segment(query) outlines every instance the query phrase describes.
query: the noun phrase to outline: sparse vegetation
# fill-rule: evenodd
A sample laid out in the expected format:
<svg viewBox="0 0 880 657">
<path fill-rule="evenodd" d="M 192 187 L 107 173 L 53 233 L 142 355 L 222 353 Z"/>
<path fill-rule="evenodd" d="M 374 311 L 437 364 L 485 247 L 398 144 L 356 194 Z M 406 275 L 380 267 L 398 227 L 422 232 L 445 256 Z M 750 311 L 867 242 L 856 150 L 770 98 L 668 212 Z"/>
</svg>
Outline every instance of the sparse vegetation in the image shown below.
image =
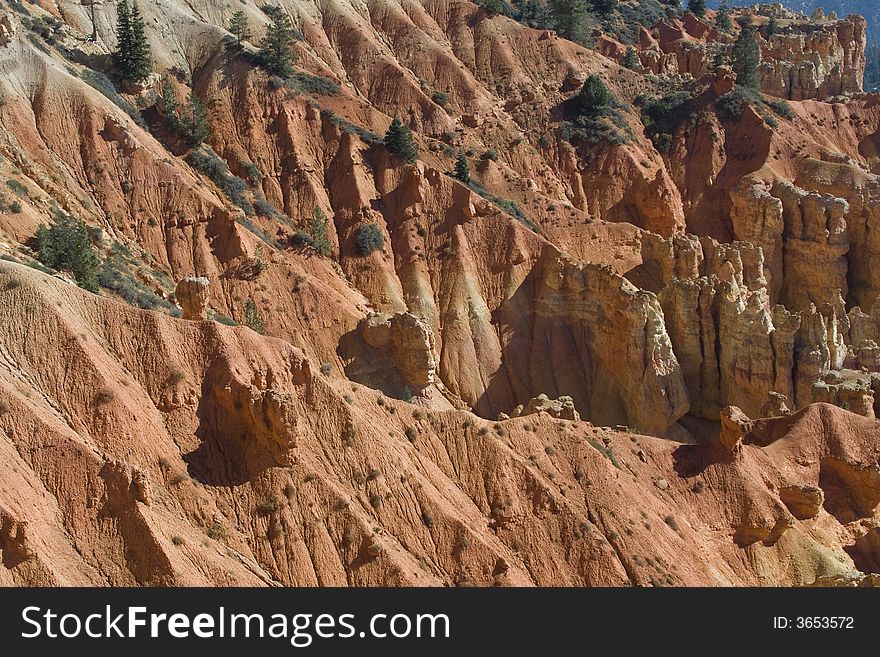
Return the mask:
<svg viewBox="0 0 880 657">
<path fill-rule="evenodd" d="M 594 438 L 590 438 L 589 441 L 590 445 L 598 451 L 611 462 L 613 466 L 619 469 L 622 469 L 611 447 L 609 446 L 605 446 Z"/>
<path fill-rule="evenodd" d="M 380 229 L 375 223 L 367 223 L 359 226 L 356 231 L 355 240 L 359 255 L 365 256 L 382 249 L 384 245 L 384 238 Z"/>
<path fill-rule="evenodd" d="M 185 543 L 184 539 L 180 536 L 176 535 L 171 538 L 171 540 L 172 544 L 176 546 L 180 546 L 184 544 Z"/>
<path fill-rule="evenodd" d="M 521 207 L 513 200 L 499 197 L 491 193 L 481 184 L 475 180 L 471 179 L 468 185 L 471 190 L 490 202 L 504 212 L 512 216 L 535 233 L 541 232 L 537 224 L 527 217 Z"/>
<path fill-rule="evenodd" d="M 35 249 L 40 262 L 56 270 L 70 272 L 81 287 L 92 292 L 98 292 L 99 286 L 97 275 L 98 259 L 92 246 L 89 232 L 84 223 L 59 209 L 55 214 L 55 221 L 50 227 L 40 224 L 34 238 Z"/>
<path fill-rule="evenodd" d="M 458 180 L 466 185 L 470 183 L 470 169 L 468 161 L 463 151 L 459 151 L 456 160 L 454 172 L 454 177 Z"/>
<path fill-rule="evenodd" d="M 142 128 L 146 128 L 147 126 L 139 110 L 136 109 L 117 92 L 113 84 L 107 76 L 100 72 L 88 68 L 81 71 L 81 77 L 87 84 L 101 93 L 123 111 Z"/>
<path fill-rule="evenodd" d="M 261 10 L 270 18 L 270 25 L 260 43 L 260 49 L 257 56 L 257 60 L 260 65 L 272 74 L 285 78 L 290 77 L 294 72 L 294 68 L 297 58 L 292 46 L 296 40 L 301 39 L 302 35 L 294 28 L 289 17 L 281 7 L 273 5 L 264 5 Z"/>
<path fill-rule="evenodd" d="M 0 416 L 4 415 L 10 412 L 11 408 L 8 402 L 4 399 L 0 399 Z"/>
<path fill-rule="evenodd" d="M 286 86 L 295 92 L 311 95 L 321 95 L 328 96 L 337 94 L 340 90 L 338 84 L 329 78 L 323 76 L 310 74 L 303 71 L 295 71 L 286 79 Z"/>
<path fill-rule="evenodd" d="M 256 513 L 261 516 L 266 516 L 276 512 L 281 508 L 280 502 L 274 498 L 270 498 L 258 504 L 255 508 Z"/>
<path fill-rule="evenodd" d="M 387 149 L 408 163 L 414 163 L 418 158 L 418 146 L 413 139 L 411 130 L 397 117 L 395 116 L 384 138 L 384 143 Z"/>
<path fill-rule="evenodd" d="M 213 540 L 220 541 L 226 540 L 227 536 L 227 532 L 223 525 L 218 522 L 214 522 L 213 524 L 208 527 L 206 533 L 208 537 Z"/>
<path fill-rule="evenodd" d="M 116 27 L 117 45 L 116 49 L 113 53 L 113 61 L 120 71 L 123 78 L 132 82 L 140 82 L 147 78 L 151 71 L 151 62 L 150 47 L 145 34 L 145 26 L 136 1 L 132 2 L 130 6 L 126 0 L 119 0 L 117 4 L 117 23 Z"/>
<path fill-rule="evenodd" d="M 27 189 L 25 185 L 19 181 L 15 179 L 7 179 L 5 185 L 11 190 L 19 197 L 24 198 L 28 198 L 28 193 Z"/>
<path fill-rule="evenodd" d="M 252 330 L 258 333 L 263 334 L 265 330 L 265 323 L 253 298 L 249 297 L 244 304 L 244 311 L 245 325 Z"/>
<path fill-rule="evenodd" d="M 247 17 L 243 9 L 238 9 L 231 17 L 228 29 L 235 39 L 235 45 L 240 49 L 243 42 L 249 41 L 252 35 Z"/>
<path fill-rule="evenodd" d="M 322 256 L 326 256 L 330 254 L 332 247 L 329 237 L 329 222 L 327 217 L 321 208 L 315 206 L 307 230 L 301 230 L 296 232 L 292 238 L 294 243 L 306 245 L 310 247 Z"/>
</svg>

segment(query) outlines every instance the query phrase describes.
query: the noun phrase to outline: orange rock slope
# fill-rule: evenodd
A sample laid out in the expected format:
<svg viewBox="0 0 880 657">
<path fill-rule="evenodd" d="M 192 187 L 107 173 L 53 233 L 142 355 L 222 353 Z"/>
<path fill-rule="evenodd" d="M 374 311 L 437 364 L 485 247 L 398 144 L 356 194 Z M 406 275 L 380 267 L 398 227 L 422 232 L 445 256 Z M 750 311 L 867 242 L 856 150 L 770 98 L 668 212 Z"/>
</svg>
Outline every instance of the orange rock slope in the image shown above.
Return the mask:
<svg viewBox="0 0 880 657">
<path fill-rule="evenodd" d="M 302 33 L 294 81 L 274 80 L 243 54 L 223 46 L 233 7 L 163 0 L 143 6 L 156 74 L 139 86 L 114 88 L 97 70 L 112 72 L 115 7 L 72 4 L 8 5 L 0 0 L 0 178 L 0 445 L 8 465 L 0 479 L 0 584 L 469 585 L 792 585 L 853 583 L 878 570 L 880 465 L 875 393 L 880 385 L 880 281 L 877 277 L 878 104 L 854 82 L 863 63 L 864 21 L 781 22 L 782 36 L 763 44 L 766 66 L 777 71 L 789 51 L 800 72 L 798 92 L 765 84 L 765 101 L 730 117 L 717 102 L 735 83 L 726 66 L 708 73 L 698 55 L 721 38 L 689 15 L 643 30 L 637 47 L 645 70 L 629 71 L 616 63 L 626 50 L 609 36 L 597 41 L 597 52 L 462 1 L 279 2 Z M 39 263 L 33 235 L 62 211 L 86 222 L 99 261 L 99 295 Z M 620 142 L 573 143 L 563 137 L 571 101 L 588 75 L 598 75 L 618 100 Z M 192 88 L 205 100 L 211 136 L 195 153 L 161 121 L 163 77 L 183 104 Z M 659 140 L 643 122 L 644 100 L 679 90 L 688 94 L 688 115 Z M 407 165 L 379 143 L 393 116 L 403 117 L 420 144 L 420 161 Z M 800 60 L 806 33 L 823 47 L 816 72 Z M 258 40 L 269 20 L 254 3 L 241 2 Z M 472 186 L 447 176 L 460 152 L 470 161 Z M 382 247 L 364 256 L 356 238 L 371 223 Z M 302 235 L 326 217 L 326 245 L 315 250 Z M 773 113 L 772 94 L 799 99 Z"/>
</svg>

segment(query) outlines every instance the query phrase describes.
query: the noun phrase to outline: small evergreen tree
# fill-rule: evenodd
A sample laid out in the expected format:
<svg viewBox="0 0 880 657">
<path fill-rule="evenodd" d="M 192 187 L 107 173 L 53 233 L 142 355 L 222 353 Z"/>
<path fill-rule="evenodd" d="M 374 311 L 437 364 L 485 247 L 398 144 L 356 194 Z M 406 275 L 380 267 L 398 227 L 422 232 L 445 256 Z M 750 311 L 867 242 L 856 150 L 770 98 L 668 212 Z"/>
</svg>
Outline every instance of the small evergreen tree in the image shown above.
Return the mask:
<svg viewBox="0 0 880 657">
<path fill-rule="evenodd" d="M 159 101 L 159 110 L 167 127 L 175 133 L 179 129 L 179 102 L 177 98 L 175 89 L 170 77 L 166 75 L 163 78 L 161 95 Z"/>
<path fill-rule="evenodd" d="M 688 10 L 697 17 L 702 18 L 705 14 L 706 8 L 706 4 L 705 0 L 688 0 Z"/>
<path fill-rule="evenodd" d="M 117 6 L 117 47 L 113 54 L 113 61 L 119 69 L 124 79 L 133 82 L 140 82 L 147 78 L 151 71 L 151 62 L 150 47 L 145 34 L 145 25 L 136 1 L 129 6 L 126 0 L 120 0 Z"/>
<path fill-rule="evenodd" d="M 183 136 L 189 145 L 195 147 L 207 140 L 210 136 L 210 131 L 207 119 L 207 113 L 201 100 L 195 90 L 192 90 L 189 97 L 186 113 L 184 117 L 180 120 L 180 129 Z"/>
<path fill-rule="evenodd" d="M 124 73 L 128 68 L 128 60 L 131 47 L 131 23 L 129 6 L 126 0 L 119 0 L 117 4 L 117 24 L 116 28 L 117 44 L 116 50 L 111 55 L 115 65 Z"/>
<path fill-rule="evenodd" d="M 719 7 L 716 17 L 716 24 L 719 29 L 725 32 L 729 32 L 733 26 L 729 13 L 729 8 L 726 2 L 722 2 Z"/>
<path fill-rule="evenodd" d="M 263 11 L 269 16 L 271 23 L 265 35 L 261 41 L 258 58 L 262 66 L 272 73 L 284 78 L 289 77 L 293 72 L 293 68 L 296 62 L 296 55 L 292 47 L 297 38 L 297 32 L 294 28 L 288 15 L 279 7 L 272 5 L 263 6 Z"/>
<path fill-rule="evenodd" d="M 329 223 L 328 218 L 321 208 L 315 207 L 311 218 L 309 224 L 308 232 L 312 239 L 312 246 L 317 253 L 324 256 L 330 255 L 331 249 L 331 244 L 328 233 Z"/>
<path fill-rule="evenodd" d="M 633 70 L 637 70 L 641 69 L 641 62 L 634 48 L 630 46 L 627 49 L 621 62 L 622 65 L 628 69 Z"/>
<path fill-rule="evenodd" d="M 258 333 L 263 334 L 265 330 L 265 325 L 253 298 L 249 297 L 245 303 L 244 306 L 245 325 Z"/>
<path fill-rule="evenodd" d="M 360 226 L 357 230 L 355 239 L 357 248 L 360 254 L 365 256 L 375 251 L 382 249 L 384 244 L 384 238 L 378 226 L 374 223 L 368 223 Z"/>
<path fill-rule="evenodd" d="M 418 146 L 413 139 L 411 130 L 397 117 L 395 116 L 385 136 L 384 141 L 385 146 L 393 153 L 397 155 L 407 162 L 412 163 L 418 159 Z"/>
<path fill-rule="evenodd" d="M 755 37 L 754 28 L 744 25 L 739 36 L 732 49 L 732 65 L 737 77 L 737 85 L 755 90 L 760 90 L 760 50 Z"/>
<path fill-rule="evenodd" d="M 766 35 L 768 39 L 778 31 L 778 26 L 777 19 L 771 15 L 766 25 Z"/>
<path fill-rule="evenodd" d="M 236 38 L 236 45 L 240 48 L 243 42 L 249 40 L 252 36 L 249 26 L 248 20 L 244 10 L 238 9 L 232 16 L 230 20 L 229 29 L 230 33 Z"/>
<path fill-rule="evenodd" d="M 578 105 L 581 113 L 593 115 L 597 113 L 611 104 L 612 100 L 611 94 L 600 78 L 594 75 L 591 75 L 586 78 L 578 97 Z"/>
<path fill-rule="evenodd" d="M 524 0 L 518 4 L 518 10 L 516 16 L 517 20 L 531 27 L 538 27 L 542 8 L 538 0 Z"/>
<path fill-rule="evenodd" d="M 470 184 L 470 171 L 469 164 L 464 152 L 459 151 L 455 164 L 454 177 L 465 184 Z"/>
<path fill-rule="evenodd" d="M 34 238 L 38 260 L 54 269 L 71 273 L 81 288 L 97 293 L 99 289 L 97 277 L 98 258 L 94 252 L 87 227 L 82 222 L 59 210 L 51 227 L 39 226 Z"/>
</svg>

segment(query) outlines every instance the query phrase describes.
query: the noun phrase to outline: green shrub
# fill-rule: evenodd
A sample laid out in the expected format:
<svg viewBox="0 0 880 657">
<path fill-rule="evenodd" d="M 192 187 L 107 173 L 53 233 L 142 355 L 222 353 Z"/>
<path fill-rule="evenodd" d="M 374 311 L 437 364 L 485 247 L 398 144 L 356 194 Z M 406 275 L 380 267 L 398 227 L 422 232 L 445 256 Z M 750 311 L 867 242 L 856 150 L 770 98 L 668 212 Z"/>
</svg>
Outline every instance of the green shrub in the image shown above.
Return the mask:
<svg viewBox="0 0 880 657">
<path fill-rule="evenodd" d="M 488 160 L 497 161 L 498 155 L 494 149 L 490 149 L 483 152 L 480 156 L 480 160 Z"/>
<path fill-rule="evenodd" d="M 72 274 L 80 286 L 87 290 L 97 293 L 99 288 L 96 272 L 99 262 L 91 243 L 89 232 L 84 223 L 58 209 L 55 214 L 55 220 L 51 227 L 40 225 L 34 238 L 35 247 L 38 259 L 44 264 L 58 271 L 66 271 Z"/>
<path fill-rule="evenodd" d="M 265 329 L 264 321 L 259 311 L 253 298 L 249 297 L 244 305 L 244 309 L 245 325 L 256 332 L 262 334 L 264 333 Z"/>
<path fill-rule="evenodd" d="M 329 236 L 329 221 L 325 213 L 320 208 L 315 207 L 307 229 L 297 231 L 292 238 L 295 244 L 308 246 L 321 255 L 326 256 L 330 254 L 332 246 Z"/>
<path fill-rule="evenodd" d="M 367 223 L 358 227 L 355 238 L 357 249 L 360 254 L 365 256 L 383 248 L 384 244 L 384 238 L 378 226 L 374 223 Z"/>
<path fill-rule="evenodd" d="M 25 185 L 19 181 L 15 179 L 7 179 L 6 182 L 6 186 L 10 188 L 16 195 L 22 198 L 28 198 L 28 193 L 27 189 Z"/>
<path fill-rule="evenodd" d="M 642 106 L 641 117 L 647 135 L 659 151 L 666 152 L 672 143 L 672 137 L 682 124 L 694 115 L 693 96 L 685 91 L 674 91 L 661 96 L 657 96 L 638 99 Z"/>
<path fill-rule="evenodd" d="M 794 110 L 790 104 L 784 99 L 764 97 L 764 102 L 774 113 L 783 118 L 791 120 L 796 117 Z"/>
<path fill-rule="evenodd" d="M 577 98 L 577 103 L 579 111 L 583 114 L 596 114 L 612 104 L 613 97 L 606 86 L 598 76 L 590 75 L 585 81 Z"/>
<path fill-rule="evenodd" d="M 431 100 L 442 107 L 446 108 L 448 104 L 449 100 L 448 94 L 440 91 L 434 91 L 431 96 Z"/>
<path fill-rule="evenodd" d="M 640 60 L 634 48 L 630 46 L 627 49 L 621 61 L 621 65 L 628 69 L 637 71 L 642 68 Z"/>
</svg>

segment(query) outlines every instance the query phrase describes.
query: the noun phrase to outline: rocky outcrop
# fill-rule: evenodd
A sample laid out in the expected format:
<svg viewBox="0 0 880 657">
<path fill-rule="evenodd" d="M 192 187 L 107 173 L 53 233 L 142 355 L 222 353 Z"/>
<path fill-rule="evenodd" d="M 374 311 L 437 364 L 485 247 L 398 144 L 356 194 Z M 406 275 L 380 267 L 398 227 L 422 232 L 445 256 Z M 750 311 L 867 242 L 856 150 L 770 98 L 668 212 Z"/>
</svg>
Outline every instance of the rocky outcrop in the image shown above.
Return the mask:
<svg viewBox="0 0 880 657">
<path fill-rule="evenodd" d="M 772 194 L 782 202 L 782 216 L 784 225 L 785 241 L 782 266 L 783 270 L 780 300 L 790 310 L 805 310 L 811 303 L 821 307 L 834 301 L 838 296 L 847 297 L 847 276 L 849 241 L 845 217 L 850 207 L 844 199 L 803 190 L 783 180 L 773 185 Z"/>
<path fill-rule="evenodd" d="M 722 245 L 711 239 L 680 234 L 668 240 L 647 233 L 643 237 L 643 263 L 627 276 L 657 293 L 672 346 L 687 385 L 691 413 L 715 420 L 725 405 L 736 405 L 749 416 L 778 416 L 815 402 L 829 402 L 870 418 L 874 416 L 874 391 L 878 385 L 869 372 L 876 371 L 876 350 L 872 349 L 878 329 L 876 320 L 856 307 L 847 314 L 837 286 L 846 284 L 838 250 L 826 243 L 830 235 L 841 233 L 828 230 L 828 200 L 786 187 L 782 193 L 785 202 L 773 203 L 765 187 L 755 186 L 737 197 L 764 209 L 771 208 L 774 227 L 786 202 L 791 208 L 786 231 L 820 238 L 786 253 L 785 266 L 766 266 L 762 249 L 747 241 Z M 802 311 L 792 311 L 785 305 L 772 303 L 768 288 L 774 271 L 782 272 L 775 282 L 790 305 L 807 304 Z M 813 269 L 803 251 L 828 254 L 825 269 Z M 809 297 L 826 299 L 820 309 Z M 804 230 L 803 225 L 817 226 L 817 219 L 822 221 L 820 228 Z M 811 202 L 798 204 L 790 200 L 809 198 Z M 800 282 L 789 284 L 789 276 Z"/>
<path fill-rule="evenodd" d="M 208 288 L 210 283 L 206 277 L 188 277 L 179 281 L 175 289 L 175 297 L 181 308 L 183 318 L 189 320 L 203 320 L 207 318 L 207 309 L 210 301 Z"/>
<path fill-rule="evenodd" d="M 370 359 L 386 359 L 403 379 L 403 384 L 413 392 L 418 392 L 435 383 L 438 363 L 433 332 L 426 321 L 410 313 L 403 312 L 392 315 L 377 313 L 372 314 L 363 319 L 359 326 L 359 332 L 366 344 L 377 352 Z"/>
<path fill-rule="evenodd" d="M 575 421 L 580 421 L 580 416 L 575 407 L 572 398 L 568 396 L 562 396 L 555 399 L 550 399 L 547 395 L 543 393 L 533 398 L 525 406 L 520 405 L 515 408 L 510 415 L 512 417 L 518 417 L 540 413 L 546 413 L 552 417 Z"/>
<path fill-rule="evenodd" d="M 850 15 L 843 19 L 806 20 L 789 11 L 766 5 L 747 9 L 752 15 L 752 21 L 758 28 L 757 37 L 761 51 L 761 91 L 766 94 L 794 100 L 825 99 L 844 94 L 861 92 L 865 67 L 866 21 L 862 16 Z M 718 51 L 729 54 L 736 35 L 728 36 L 713 29 L 706 23 L 686 14 L 684 21 L 666 20 L 655 26 L 659 37 L 659 47 L 663 53 L 676 56 L 677 70 L 699 79 L 711 70 Z M 772 13 L 780 22 L 778 31 L 767 38 L 763 27 Z"/>
<path fill-rule="evenodd" d="M 537 274 L 533 311 L 531 357 L 546 359 L 555 364 L 553 368 L 533 369 L 534 387 L 572 396 L 581 415 L 594 423 L 626 425 L 644 431 L 663 433 L 688 410 L 688 398 L 681 368 L 673 352 L 660 303 L 652 293 L 640 290 L 623 278 L 613 274 L 606 267 L 575 261 L 547 247 L 535 269 Z"/>
<path fill-rule="evenodd" d="M 852 14 L 841 20 L 832 19 L 807 23 L 793 23 L 761 42 L 762 59 L 761 72 L 761 91 L 769 95 L 796 100 L 815 98 L 824 99 L 844 94 L 861 92 L 865 70 L 866 22 L 862 16 Z"/>
<path fill-rule="evenodd" d="M 780 498 L 785 505 L 795 518 L 802 520 L 813 518 L 818 514 L 824 501 L 824 494 L 821 488 L 817 486 L 804 484 L 787 486 L 779 490 Z"/>
<path fill-rule="evenodd" d="M 0 18 L 0 47 L 7 45 L 14 37 L 16 31 L 16 27 L 11 15 L 7 14 Z"/>
</svg>

